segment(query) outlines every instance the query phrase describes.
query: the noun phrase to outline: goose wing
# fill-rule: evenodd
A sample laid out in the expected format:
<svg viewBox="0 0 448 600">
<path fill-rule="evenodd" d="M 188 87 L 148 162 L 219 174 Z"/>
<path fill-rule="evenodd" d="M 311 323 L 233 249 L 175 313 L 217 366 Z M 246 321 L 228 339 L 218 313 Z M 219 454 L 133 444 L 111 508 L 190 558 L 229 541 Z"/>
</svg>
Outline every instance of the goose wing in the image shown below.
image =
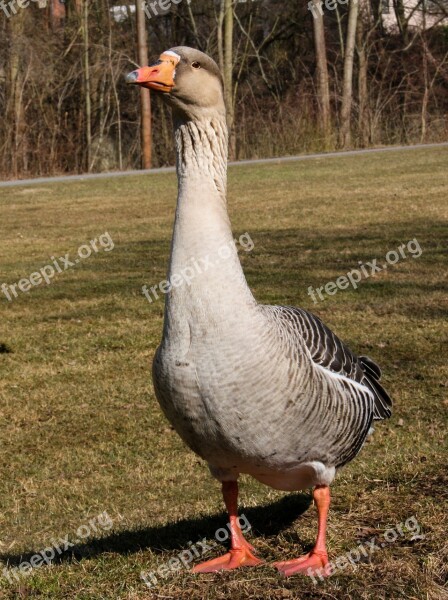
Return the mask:
<svg viewBox="0 0 448 600">
<path fill-rule="evenodd" d="M 380 383 L 381 371 L 378 365 L 368 357 L 354 355 L 350 349 L 315 315 L 301 308 L 286 306 L 271 307 L 278 311 L 278 315 L 287 320 L 290 327 L 305 344 L 314 363 L 334 374 L 341 375 L 368 388 L 374 397 L 374 420 L 380 420 L 391 417 L 392 400 Z"/>
</svg>

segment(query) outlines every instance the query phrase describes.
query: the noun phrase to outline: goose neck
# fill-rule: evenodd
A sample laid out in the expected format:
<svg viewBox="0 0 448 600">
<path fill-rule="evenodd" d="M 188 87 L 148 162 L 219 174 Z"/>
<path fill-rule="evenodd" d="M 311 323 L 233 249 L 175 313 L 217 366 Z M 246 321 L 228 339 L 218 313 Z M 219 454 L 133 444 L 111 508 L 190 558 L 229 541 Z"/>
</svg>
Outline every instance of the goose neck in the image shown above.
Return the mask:
<svg viewBox="0 0 448 600">
<path fill-rule="evenodd" d="M 173 286 L 166 300 L 166 321 L 180 330 L 185 319 L 197 323 L 205 320 L 209 325 L 218 313 L 222 320 L 228 312 L 233 317 L 237 306 L 252 306 L 255 302 L 244 277 L 233 237 L 226 204 L 227 132 L 225 120 L 220 118 L 199 121 L 190 121 L 177 124 L 175 131 L 179 188 L 170 259 L 169 280 L 174 282 L 187 272 L 189 279 L 188 285 Z"/>
<path fill-rule="evenodd" d="M 178 121 L 175 125 L 176 164 L 180 187 L 185 179 L 200 181 L 204 184 L 211 183 L 224 203 L 226 198 L 228 135 L 225 117 L 219 114 L 211 115 L 200 120 Z"/>
</svg>

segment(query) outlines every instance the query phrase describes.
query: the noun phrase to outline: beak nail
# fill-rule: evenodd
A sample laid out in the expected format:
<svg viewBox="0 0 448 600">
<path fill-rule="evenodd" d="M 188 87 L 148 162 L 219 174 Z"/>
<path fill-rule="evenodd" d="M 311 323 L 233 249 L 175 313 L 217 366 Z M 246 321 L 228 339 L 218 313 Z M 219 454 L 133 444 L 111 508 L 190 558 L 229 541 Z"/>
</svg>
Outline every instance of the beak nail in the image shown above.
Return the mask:
<svg viewBox="0 0 448 600">
<path fill-rule="evenodd" d="M 126 83 L 131 84 L 136 83 L 136 82 L 138 78 L 138 72 L 136 71 L 134 71 L 126 75 L 125 79 Z"/>
</svg>

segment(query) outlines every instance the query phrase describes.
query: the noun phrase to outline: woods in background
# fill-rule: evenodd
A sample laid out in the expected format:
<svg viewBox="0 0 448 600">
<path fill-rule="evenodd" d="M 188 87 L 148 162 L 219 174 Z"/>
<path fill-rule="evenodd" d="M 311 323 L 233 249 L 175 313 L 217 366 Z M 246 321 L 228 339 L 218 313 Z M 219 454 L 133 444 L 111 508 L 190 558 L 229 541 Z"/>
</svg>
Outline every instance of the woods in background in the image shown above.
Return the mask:
<svg viewBox="0 0 448 600">
<path fill-rule="evenodd" d="M 150 58 L 156 58 L 161 51 L 177 45 L 194 46 L 214 56 L 224 75 L 232 158 L 254 158 L 349 147 L 448 140 L 448 0 L 310 0 L 309 4 L 296 0 L 176 0 L 161 0 L 144 4 Z M 142 166 L 140 94 L 124 83 L 124 74 L 138 65 L 136 5 L 134 1 L 88 0 L 31 0 L 4 0 L 0 5 L 0 175 L 4 178 L 135 168 Z M 173 164 L 170 114 L 160 101 L 152 102 L 152 166 Z"/>
</svg>

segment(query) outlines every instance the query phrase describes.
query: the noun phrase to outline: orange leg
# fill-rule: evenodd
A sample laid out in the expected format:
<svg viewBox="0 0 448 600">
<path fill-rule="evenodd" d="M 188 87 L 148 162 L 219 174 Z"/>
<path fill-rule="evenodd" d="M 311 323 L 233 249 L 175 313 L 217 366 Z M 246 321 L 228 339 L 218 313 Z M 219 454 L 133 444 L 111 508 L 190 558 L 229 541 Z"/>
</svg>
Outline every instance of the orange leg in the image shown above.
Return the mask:
<svg viewBox="0 0 448 600">
<path fill-rule="evenodd" d="M 193 572 L 200 573 L 215 572 L 221 570 L 228 570 L 243 566 L 255 566 L 263 562 L 253 555 L 254 548 L 245 540 L 238 521 L 237 509 L 238 485 L 236 481 L 222 483 L 222 491 L 224 500 L 230 519 L 231 541 L 231 550 L 223 556 L 198 564 L 193 568 Z"/>
<path fill-rule="evenodd" d="M 327 519 L 330 502 L 330 494 L 329 487 L 325 485 L 317 485 L 313 492 L 313 497 L 317 507 L 318 515 L 318 530 L 316 542 L 313 549 L 305 555 L 296 559 L 274 563 L 278 570 L 286 576 L 292 575 L 296 573 L 301 573 L 310 575 L 319 574 L 324 576 L 329 574 L 326 568 L 328 564 L 328 555 L 326 549 L 326 531 Z"/>
</svg>

